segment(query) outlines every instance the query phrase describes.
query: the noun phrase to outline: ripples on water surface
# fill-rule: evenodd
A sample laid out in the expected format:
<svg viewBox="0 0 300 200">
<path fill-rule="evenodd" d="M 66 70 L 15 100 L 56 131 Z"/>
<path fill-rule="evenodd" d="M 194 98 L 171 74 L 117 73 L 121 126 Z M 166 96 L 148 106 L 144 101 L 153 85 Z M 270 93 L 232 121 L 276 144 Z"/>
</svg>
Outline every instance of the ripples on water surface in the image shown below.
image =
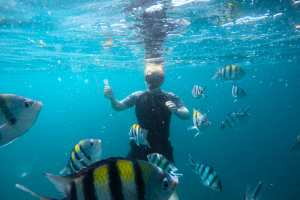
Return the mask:
<svg viewBox="0 0 300 200">
<path fill-rule="evenodd" d="M 285 0 L 240 0 L 236 2 L 238 9 L 234 19 L 221 24 L 216 21 L 222 14 L 225 1 L 192 1 L 174 0 L 165 2 L 167 20 L 163 31 L 166 35 L 163 49 L 166 73 L 166 79 L 162 89 L 176 93 L 191 112 L 192 108 L 210 110 L 208 117 L 212 124 L 205 135 L 193 138 L 194 134 L 185 128 L 192 125 L 192 120 L 182 121 L 173 116 L 171 126 L 171 138 L 178 172 L 183 174 L 178 191 L 180 199 L 222 199 L 227 200 L 242 199 L 248 182 L 254 188 L 259 181 L 265 181 L 262 200 L 300 200 L 300 159 L 295 155 L 289 149 L 299 132 L 299 87 L 300 5 L 299 1 Z M 13 93 L 44 102 L 44 106 L 36 123 L 26 134 L 13 143 L 1 149 L 0 164 L 0 199 L 35 199 L 29 195 L 13 189 L 16 183 L 24 184 L 38 194 L 50 197 L 61 198 L 59 194 L 43 176 L 42 172 L 58 173 L 66 164 L 70 151 L 78 141 L 88 138 L 100 138 L 103 142 L 103 157 L 124 156 L 129 148 L 128 130 L 136 121 L 133 109 L 120 113 L 113 113 L 108 101 L 102 97 L 102 80 L 107 78 L 114 89 L 117 99 L 122 99 L 132 92 L 145 89 L 142 73 L 144 64 L 144 39 L 140 32 L 140 22 L 136 19 L 141 13 L 152 5 L 131 8 L 129 1 L 102 1 L 72 0 L 58 1 L 0 0 L 0 93 Z M 191 171 L 184 163 L 188 161 L 188 154 L 209 164 L 219 173 L 223 186 L 223 193 L 218 193 L 204 187 Z M 245 78 L 235 83 L 246 91 L 247 97 L 235 103 L 231 95 L 232 82 L 212 80 L 213 70 L 229 64 L 240 65 L 246 72 Z M 242 130 L 226 133 L 220 130 L 221 120 L 230 112 L 240 109 L 244 110 L 251 103 L 250 113 L 256 114 L 244 125 Z M 207 87 L 205 92 L 210 98 L 197 101 L 190 95 L 194 84 Z M 100 95 L 97 91 L 94 75 L 98 78 L 100 86 Z"/>
</svg>

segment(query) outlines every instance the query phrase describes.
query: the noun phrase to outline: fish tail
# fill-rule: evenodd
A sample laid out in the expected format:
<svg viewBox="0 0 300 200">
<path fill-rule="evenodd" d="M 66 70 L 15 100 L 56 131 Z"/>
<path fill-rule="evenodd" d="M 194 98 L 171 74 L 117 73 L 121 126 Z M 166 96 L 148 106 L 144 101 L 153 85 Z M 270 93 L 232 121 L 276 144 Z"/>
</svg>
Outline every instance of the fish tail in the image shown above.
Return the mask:
<svg viewBox="0 0 300 200">
<path fill-rule="evenodd" d="M 186 163 L 187 166 L 190 166 L 195 167 L 196 165 L 195 161 L 194 161 L 190 155 L 189 156 L 190 163 Z"/>
<path fill-rule="evenodd" d="M 190 130 L 198 128 L 195 126 L 189 126 L 187 129 Z"/>
<path fill-rule="evenodd" d="M 219 72 L 212 70 L 215 74 L 212 79 L 214 79 L 219 76 Z"/>
<path fill-rule="evenodd" d="M 16 184 L 15 187 L 24 191 L 25 192 L 29 193 L 34 196 L 40 199 L 41 200 L 57 200 L 55 199 L 49 198 L 38 195 L 33 192 L 27 188 L 22 185 L 18 184 Z M 65 198 L 59 200 L 66 200 L 67 198 L 67 197 Z"/>
<path fill-rule="evenodd" d="M 253 193 L 254 200 L 258 200 L 258 197 L 261 191 L 262 186 L 263 182 L 261 181 L 260 181 L 255 189 Z"/>
</svg>

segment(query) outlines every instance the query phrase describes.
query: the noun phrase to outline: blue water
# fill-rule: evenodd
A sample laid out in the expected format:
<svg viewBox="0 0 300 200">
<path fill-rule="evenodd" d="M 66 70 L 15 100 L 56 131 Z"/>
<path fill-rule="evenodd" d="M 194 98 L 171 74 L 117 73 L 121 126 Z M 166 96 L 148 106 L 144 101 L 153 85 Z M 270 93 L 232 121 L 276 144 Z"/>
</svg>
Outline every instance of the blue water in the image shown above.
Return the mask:
<svg viewBox="0 0 300 200">
<path fill-rule="evenodd" d="M 184 121 L 172 115 L 170 132 L 176 166 L 183 175 L 177 190 L 180 199 L 217 199 L 228 200 L 243 199 L 247 184 L 254 188 L 260 181 L 264 181 L 261 200 L 300 200 L 300 158 L 291 151 L 290 147 L 299 133 L 299 89 L 300 33 L 296 26 L 300 25 L 300 5 L 291 1 L 240 1 L 241 8 L 239 17 L 235 21 L 248 16 L 257 17 L 257 21 L 226 26 L 218 25 L 209 22 L 222 1 L 194 2 L 168 10 L 167 18 L 188 20 L 191 24 L 172 31 L 167 35 L 164 45 L 165 72 L 166 76 L 162 89 L 177 94 L 191 113 L 193 108 L 198 109 L 209 110 L 207 117 L 212 124 L 205 133 L 194 138 L 195 131 L 188 131 L 187 127 L 192 125 L 192 119 Z M 24 185 L 38 194 L 53 198 L 61 198 L 60 194 L 43 175 L 44 172 L 58 174 L 68 161 L 71 150 L 78 141 L 89 138 L 102 139 L 103 158 L 115 156 L 125 156 L 129 150 L 129 129 L 136 121 L 134 108 L 121 112 L 115 112 L 110 106 L 109 100 L 103 97 L 103 79 L 108 79 L 117 99 L 121 100 L 133 92 L 146 89 L 143 76 L 144 62 L 143 46 L 137 34 L 138 30 L 128 28 L 137 23 L 121 9 L 130 3 L 123 1 L 54 1 L 50 2 L 28 1 L 0 1 L 0 93 L 10 93 L 41 101 L 44 105 L 36 122 L 30 130 L 13 143 L 0 149 L 0 199 L 37 199 L 13 187 L 18 183 Z M 188 160 L 188 153 L 194 158 L 212 166 L 221 178 L 223 192 L 219 193 L 204 186 L 196 175 L 185 164 Z M 220 129 L 222 119 L 229 113 L 240 109 L 244 110 L 251 104 L 249 113 L 253 114 L 240 130 L 225 132 Z M 240 65 L 246 73 L 245 77 L 238 81 L 231 82 L 217 79 L 211 80 L 214 74 L 210 71 L 229 64 Z M 195 84 L 207 87 L 205 92 L 210 98 L 200 100 L 194 99 L 190 91 Z M 247 94 L 245 98 L 234 103 L 231 91 L 233 83 L 245 89 Z M 100 85 L 100 94 L 94 77 L 95 75 Z M 107 45 L 108 38 L 112 40 L 113 45 Z M 110 24 L 111 30 L 101 27 Z M 116 26 L 113 24 L 123 24 L 127 27 Z M 28 173 L 22 177 L 22 171 Z"/>
</svg>

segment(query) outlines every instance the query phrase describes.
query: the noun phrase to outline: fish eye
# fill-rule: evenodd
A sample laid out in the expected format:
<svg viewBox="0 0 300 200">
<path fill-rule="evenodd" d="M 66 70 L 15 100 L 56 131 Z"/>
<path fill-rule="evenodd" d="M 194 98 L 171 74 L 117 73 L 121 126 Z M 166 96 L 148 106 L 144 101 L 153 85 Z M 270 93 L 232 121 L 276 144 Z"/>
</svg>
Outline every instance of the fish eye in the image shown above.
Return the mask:
<svg viewBox="0 0 300 200">
<path fill-rule="evenodd" d="M 165 178 L 161 184 L 162 189 L 165 190 L 169 189 L 170 185 L 170 182 Z"/>
<path fill-rule="evenodd" d="M 93 146 L 93 142 L 90 142 L 90 146 Z"/>
<path fill-rule="evenodd" d="M 24 103 L 23 101 L 22 107 L 27 109 L 31 107 L 32 105 L 33 104 L 27 101 L 25 101 Z"/>
</svg>

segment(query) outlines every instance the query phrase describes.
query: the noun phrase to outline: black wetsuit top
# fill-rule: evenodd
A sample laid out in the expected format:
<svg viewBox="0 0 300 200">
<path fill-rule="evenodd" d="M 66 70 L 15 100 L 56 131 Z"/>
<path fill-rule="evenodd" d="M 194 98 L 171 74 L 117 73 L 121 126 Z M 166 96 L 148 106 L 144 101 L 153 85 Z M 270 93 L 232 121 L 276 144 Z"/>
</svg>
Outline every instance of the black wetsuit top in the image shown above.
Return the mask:
<svg viewBox="0 0 300 200">
<path fill-rule="evenodd" d="M 151 147 L 151 149 L 144 145 L 137 146 L 134 140 L 130 142 L 131 149 L 127 156 L 127 157 L 136 159 L 145 160 L 147 161 L 147 155 L 154 153 L 158 153 L 164 155 L 169 161 L 174 163 L 173 153 L 173 147 L 168 139 L 170 130 L 169 129 L 170 125 L 171 113 L 165 104 L 168 100 L 174 102 L 177 108 L 184 106 L 182 102 L 179 97 L 172 93 L 165 92 L 161 90 L 157 95 L 154 95 L 147 90 L 143 91 L 136 92 L 132 94 L 123 100 L 126 106 L 129 107 L 136 105 L 136 109 L 135 110 L 138 122 L 141 128 L 148 130 L 148 134 L 147 139 Z"/>
</svg>

